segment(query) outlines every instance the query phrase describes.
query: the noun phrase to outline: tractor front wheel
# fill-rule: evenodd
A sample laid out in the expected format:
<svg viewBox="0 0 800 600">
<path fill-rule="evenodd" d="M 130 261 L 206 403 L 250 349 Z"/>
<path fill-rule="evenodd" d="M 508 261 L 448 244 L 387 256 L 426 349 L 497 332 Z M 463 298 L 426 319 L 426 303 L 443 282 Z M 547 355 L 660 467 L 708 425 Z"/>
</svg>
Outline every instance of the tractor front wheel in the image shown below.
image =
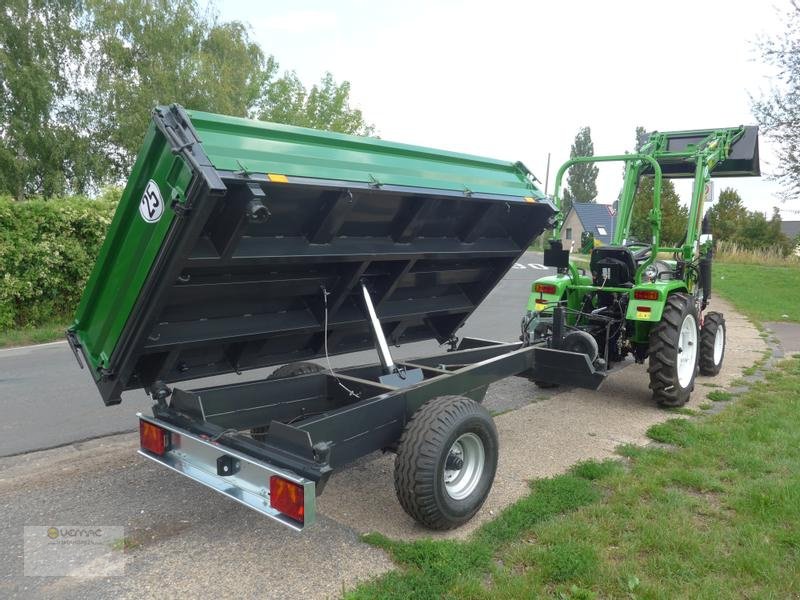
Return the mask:
<svg viewBox="0 0 800 600">
<path fill-rule="evenodd" d="M 694 387 L 697 370 L 699 350 L 699 337 L 697 310 L 693 298 L 684 294 L 673 294 L 668 298 L 663 311 L 661 321 L 652 328 L 649 338 L 649 364 L 648 369 L 653 397 L 660 405 L 668 407 L 679 407 L 687 402 Z"/>
<path fill-rule="evenodd" d="M 722 313 L 710 312 L 705 314 L 703 325 L 700 334 L 700 347 L 699 370 L 702 375 L 711 376 L 717 375 L 721 369 L 724 357 L 726 342 L 726 325 Z"/>
</svg>

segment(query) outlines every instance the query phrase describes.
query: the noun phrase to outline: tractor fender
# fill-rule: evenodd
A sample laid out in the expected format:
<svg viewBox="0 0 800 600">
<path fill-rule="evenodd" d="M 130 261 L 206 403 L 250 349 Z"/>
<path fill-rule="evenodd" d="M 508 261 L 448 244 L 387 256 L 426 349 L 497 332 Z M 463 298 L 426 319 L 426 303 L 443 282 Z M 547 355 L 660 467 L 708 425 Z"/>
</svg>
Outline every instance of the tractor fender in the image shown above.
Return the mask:
<svg viewBox="0 0 800 600">
<path fill-rule="evenodd" d="M 531 291 L 527 305 L 527 310 L 540 312 L 548 308 L 552 308 L 552 303 L 561 300 L 566 292 L 567 288 L 571 282 L 571 277 L 567 274 L 556 274 L 537 279 L 531 285 Z M 549 293 L 539 291 L 543 286 Z"/>
<path fill-rule="evenodd" d="M 660 322 L 664 307 L 669 296 L 674 293 L 683 292 L 687 291 L 685 282 L 678 280 L 671 281 L 659 281 L 650 283 L 646 283 L 635 286 L 631 291 L 626 316 L 627 320 L 655 323 Z M 658 292 L 658 299 L 636 299 L 636 291 L 645 292 L 650 292 L 654 291 Z"/>
</svg>

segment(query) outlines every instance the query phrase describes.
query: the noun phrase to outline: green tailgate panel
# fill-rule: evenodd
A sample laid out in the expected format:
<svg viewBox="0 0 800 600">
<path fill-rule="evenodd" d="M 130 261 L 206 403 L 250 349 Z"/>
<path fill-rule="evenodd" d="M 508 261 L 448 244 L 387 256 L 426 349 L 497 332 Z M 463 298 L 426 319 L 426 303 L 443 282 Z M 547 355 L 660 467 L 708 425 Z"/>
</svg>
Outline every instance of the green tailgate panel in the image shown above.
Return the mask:
<svg viewBox="0 0 800 600">
<path fill-rule="evenodd" d="M 379 318 L 392 343 L 449 339 L 537 236 L 551 225 L 555 209 L 521 164 L 358 137 L 192 111 L 173 105 L 157 108 L 67 336 L 74 351 L 84 357 L 106 404 L 118 404 L 122 390 L 151 387 L 157 382 L 172 382 L 321 357 L 326 336 L 331 355 L 371 348 L 372 338 L 358 291 L 364 281 L 375 296 Z M 325 334 L 322 289 L 329 299 L 329 328 Z"/>
<path fill-rule="evenodd" d="M 521 164 L 395 143 L 373 138 L 353 136 L 279 124 L 218 115 L 195 111 L 187 111 L 211 162 L 217 170 L 253 173 L 270 173 L 289 176 L 366 183 L 377 187 L 403 186 L 471 193 L 526 196 L 543 199 L 544 195 L 531 184 L 529 171 Z"/>
</svg>

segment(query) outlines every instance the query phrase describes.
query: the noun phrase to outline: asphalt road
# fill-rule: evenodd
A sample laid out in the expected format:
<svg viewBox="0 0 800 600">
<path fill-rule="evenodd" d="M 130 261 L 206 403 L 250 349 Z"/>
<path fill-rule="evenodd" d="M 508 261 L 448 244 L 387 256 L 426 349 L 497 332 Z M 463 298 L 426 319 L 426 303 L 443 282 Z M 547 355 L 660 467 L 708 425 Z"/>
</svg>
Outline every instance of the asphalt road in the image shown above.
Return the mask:
<svg viewBox="0 0 800 600">
<path fill-rule="evenodd" d="M 4 416 L 0 423 L 0 457 L 60 446 L 116 433 L 131 431 L 137 425 L 136 412 L 150 412 L 151 401 L 141 389 L 126 392 L 120 405 L 105 407 L 88 373 L 79 369 L 74 357 L 66 343 L 0 350 L 0 404 Z M 520 319 L 524 310 L 532 280 L 553 271 L 541 266 L 542 254 L 528 252 L 491 293 L 462 329 L 461 335 L 509 341 L 517 339 Z M 393 350 L 395 358 L 407 358 L 433 352 L 439 347 L 433 342 L 412 344 Z M 372 351 L 332 358 L 333 367 L 371 362 L 378 360 Z M 231 381 L 236 375 L 180 383 L 186 389 Z M 238 380 L 257 379 L 265 376 L 272 369 L 260 369 L 243 373 Z"/>
</svg>

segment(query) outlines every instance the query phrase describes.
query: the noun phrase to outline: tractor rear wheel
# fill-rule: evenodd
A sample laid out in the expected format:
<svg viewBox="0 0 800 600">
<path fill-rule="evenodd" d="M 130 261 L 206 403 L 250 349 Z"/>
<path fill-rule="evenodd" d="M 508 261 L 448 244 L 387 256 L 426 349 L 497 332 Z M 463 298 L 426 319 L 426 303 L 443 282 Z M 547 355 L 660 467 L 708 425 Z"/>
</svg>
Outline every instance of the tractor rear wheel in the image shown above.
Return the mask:
<svg viewBox="0 0 800 600">
<path fill-rule="evenodd" d="M 673 294 L 668 298 L 663 311 L 661 321 L 652 328 L 649 338 L 649 365 L 650 385 L 654 398 L 660 405 L 668 407 L 679 407 L 687 402 L 693 390 L 697 371 L 699 348 L 699 336 L 697 310 L 693 298 L 684 294 Z"/>
<path fill-rule="evenodd" d="M 404 510 L 419 523 L 429 528 L 439 530 L 452 529 L 470 520 L 483 504 L 492 486 L 498 461 L 498 435 L 492 418 L 485 408 L 471 399 L 460 396 L 441 396 L 430 401 L 417 410 L 407 425 L 400 441 L 395 462 L 394 480 L 397 497 Z"/>
<path fill-rule="evenodd" d="M 710 312 L 705 314 L 702 328 L 700 334 L 700 345 L 699 368 L 700 374 L 708 376 L 715 376 L 720 372 L 724 358 L 726 342 L 726 325 L 722 313 Z"/>
<path fill-rule="evenodd" d="M 267 378 L 268 380 L 299 376 L 309 374 L 318 373 L 324 370 L 320 365 L 309 362 L 297 362 L 284 365 L 275 370 Z M 252 427 L 250 433 L 252 438 L 257 441 L 264 441 L 268 430 L 268 426 Z"/>
</svg>

